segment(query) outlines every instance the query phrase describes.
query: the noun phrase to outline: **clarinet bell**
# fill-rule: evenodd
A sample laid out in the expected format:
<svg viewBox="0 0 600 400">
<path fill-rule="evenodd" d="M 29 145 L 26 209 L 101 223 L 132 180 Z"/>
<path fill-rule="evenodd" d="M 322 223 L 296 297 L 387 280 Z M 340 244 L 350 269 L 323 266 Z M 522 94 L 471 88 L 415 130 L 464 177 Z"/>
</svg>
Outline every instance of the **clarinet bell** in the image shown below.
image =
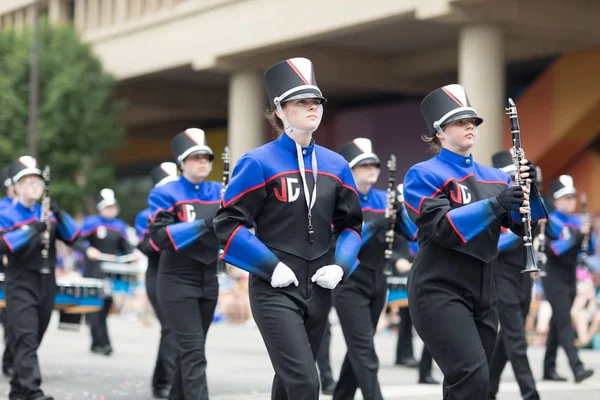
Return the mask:
<svg viewBox="0 0 600 400">
<path fill-rule="evenodd" d="M 540 272 L 540 269 L 537 267 L 532 248 L 531 246 L 526 246 L 525 248 L 524 267 L 521 271 L 521 273 L 529 273 Z"/>
</svg>

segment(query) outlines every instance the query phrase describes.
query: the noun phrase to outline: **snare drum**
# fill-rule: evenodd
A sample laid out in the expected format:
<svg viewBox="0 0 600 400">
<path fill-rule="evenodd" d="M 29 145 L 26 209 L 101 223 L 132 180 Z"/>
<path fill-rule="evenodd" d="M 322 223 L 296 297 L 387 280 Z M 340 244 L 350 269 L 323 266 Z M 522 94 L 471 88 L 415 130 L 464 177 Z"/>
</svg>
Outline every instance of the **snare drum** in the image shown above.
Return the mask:
<svg viewBox="0 0 600 400">
<path fill-rule="evenodd" d="M 138 267 L 134 264 L 122 263 L 102 262 L 101 267 L 104 278 L 110 290 L 111 295 L 117 294 L 128 296 L 135 296 L 135 292 L 138 273 Z"/>
<path fill-rule="evenodd" d="M 408 299 L 406 287 L 407 281 L 407 276 L 391 276 L 387 278 L 388 286 L 388 293 L 387 300 L 388 306 L 403 308 L 408 306 Z"/>
<path fill-rule="evenodd" d="M 55 309 L 63 311 L 68 314 L 90 313 L 98 311 L 102 308 L 105 295 L 105 290 L 104 283 L 101 279 L 85 278 L 78 278 L 74 280 L 64 279 L 57 279 L 57 292 L 55 298 Z"/>
</svg>

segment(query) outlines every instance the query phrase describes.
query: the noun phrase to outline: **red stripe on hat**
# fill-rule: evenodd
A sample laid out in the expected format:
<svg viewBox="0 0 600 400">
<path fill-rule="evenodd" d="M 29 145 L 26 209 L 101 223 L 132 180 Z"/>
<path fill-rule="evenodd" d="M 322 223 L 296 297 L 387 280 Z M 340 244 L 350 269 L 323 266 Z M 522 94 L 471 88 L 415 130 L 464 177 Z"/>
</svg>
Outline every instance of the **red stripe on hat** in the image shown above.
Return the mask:
<svg viewBox="0 0 600 400">
<path fill-rule="evenodd" d="M 312 83 L 307 82 L 307 81 L 303 75 L 290 60 L 286 60 L 286 61 L 299 77 L 303 80 L 305 84 L 309 85 Z"/>
<path fill-rule="evenodd" d="M 455 97 L 452 93 L 444 88 L 441 89 L 452 99 L 461 106 L 464 107 L 466 107 L 466 105 L 462 104 L 462 102 Z"/>
<path fill-rule="evenodd" d="M 203 145 L 197 141 L 194 137 L 189 134 L 187 130 L 185 130 L 184 133 L 195 143 L 199 145 Z"/>
</svg>

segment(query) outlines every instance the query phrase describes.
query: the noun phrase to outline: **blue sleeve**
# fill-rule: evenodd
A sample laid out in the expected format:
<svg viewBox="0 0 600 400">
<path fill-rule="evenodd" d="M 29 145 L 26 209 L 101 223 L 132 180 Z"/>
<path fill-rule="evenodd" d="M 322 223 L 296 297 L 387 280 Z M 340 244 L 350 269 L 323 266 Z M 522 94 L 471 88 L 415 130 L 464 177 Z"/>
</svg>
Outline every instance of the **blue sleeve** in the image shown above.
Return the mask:
<svg viewBox="0 0 600 400">
<path fill-rule="evenodd" d="M 485 199 L 453 209 L 445 193 L 441 190 L 442 185 L 433 174 L 423 168 L 412 167 L 404 178 L 404 191 L 405 203 L 410 217 L 420 231 L 441 245 L 451 248 L 464 245 L 486 229 L 495 221 L 506 213 L 498 204 L 492 203 L 490 199 Z"/>
<path fill-rule="evenodd" d="M 559 256 L 565 253 L 578 244 L 575 235 L 569 235 L 567 238 L 563 233 L 563 227 L 564 225 L 561 221 L 554 217 L 550 217 L 551 224 L 555 225 L 555 229 L 559 229 L 558 239 L 554 240 L 550 242 L 550 248 L 555 255 Z"/>
<path fill-rule="evenodd" d="M 410 241 L 416 240 L 418 235 L 418 229 L 416 225 L 412 221 L 409 216 L 406 208 L 403 203 L 400 209 L 400 213 L 396 221 L 396 225 L 397 225 L 396 229 Z"/>
<path fill-rule="evenodd" d="M 189 222 L 180 222 L 175 214 L 173 201 L 170 195 L 164 191 L 163 192 L 162 187 L 151 190 L 148 201 L 152 220 L 149 227 L 152 243 L 160 249 L 165 250 L 172 249 L 170 250 L 180 251 L 191 244 L 206 233 L 210 231 L 210 227 L 207 225 L 206 220 L 197 220 Z"/>
<path fill-rule="evenodd" d="M 239 225 L 230 237 L 224 249 L 220 259 L 226 262 L 269 281 L 275 268 L 280 261 L 264 244 L 243 225 Z"/>
<path fill-rule="evenodd" d="M 515 244 L 521 239 L 519 236 L 514 233 L 509 231 L 510 232 L 504 232 L 500 234 L 498 245 L 499 252 L 503 252 L 510 248 Z"/>
<path fill-rule="evenodd" d="M 221 208 L 218 212 L 213 222 L 215 233 L 224 249 L 220 259 L 269 281 L 273 272 L 279 261 L 277 257 L 254 235 L 248 231 L 247 227 L 253 227 L 254 219 L 262 210 L 266 196 L 265 175 L 261 165 L 255 157 L 250 154 L 246 154 L 239 159 L 234 168 L 230 182 L 224 194 Z"/>
<path fill-rule="evenodd" d="M 416 254 L 418 250 L 419 246 L 418 241 L 409 241 L 408 244 L 409 251 L 410 255 L 414 257 Z"/>
<path fill-rule="evenodd" d="M 362 240 L 361 247 L 365 245 L 378 231 L 376 227 L 375 226 L 375 221 L 368 221 L 370 222 L 365 222 L 362 227 Z"/>
<path fill-rule="evenodd" d="M 80 235 L 84 239 L 88 239 L 90 235 L 94 232 L 97 227 L 97 216 L 93 215 L 84 218 L 82 222 L 81 231 Z"/>
<path fill-rule="evenodd" d="M 359 263 L 357 259 L 358 251 L 360 249 L 362 240 L 360 235 L 354 230 L 349 228 L 340 233 L 337 240 L 334 258 L 334 264 L 341 266 L 344 270 L 346 278 L 350 276 L 355 270 Z"/>
<path fill-rule="evenodd" d="M 58 237 L 63 241 L 70 244 L 74 243 L 78 237 L 80 231 L 77 223 L 67 212 L 60 210 L 60 217 L 57 222 Z"/>
<path fill-rule="evenodd" d="M 144 235 L 148 233 L 148 228 L 149 208 L 146 208 L 137 214 L 135 220 L 134 227 L 138 235 L 138 238 L 141 243 L 144 239 Z"/>
<path fill-rule="evenodd" d="M 210 229 L 207 225 L 205 220 L 197 220 L 190 222 L 182 222 L 166 225 L 166 231 L 170 241 L 169 249 L 172 246 L 176 251 L 180 251 L 197 240 L 202 236 L 210 231 Z M 160 249 L 165 247 L 159 245 Z"/>
</svg>

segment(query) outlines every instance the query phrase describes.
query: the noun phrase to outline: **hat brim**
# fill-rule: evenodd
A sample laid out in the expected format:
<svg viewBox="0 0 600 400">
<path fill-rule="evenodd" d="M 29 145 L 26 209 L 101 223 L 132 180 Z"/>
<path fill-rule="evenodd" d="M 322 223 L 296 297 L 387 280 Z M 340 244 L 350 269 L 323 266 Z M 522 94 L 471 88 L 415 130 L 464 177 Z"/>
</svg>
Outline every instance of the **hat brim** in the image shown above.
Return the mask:
<svg viewBox="0 0 600 400">
<path fill-rule="evenodd" d="M 185 159 L 193 155 L 198 154 L 204 154 L 209 155 L 209 161 L 213 162 L 214 156 L 213 151 L 212 151 L 211 147 L 198 145 L 199 146 L 194 146 L 185 151 L 184 153 L 180 155 L 177 159 L 180 163 L 184 163 Z"/>
<path fill-rule="evenodd" d="M 28 175 L 36 175 L 42 177 L 42 173 L 40 169 L 36 168 L 27 168 L 20 171 L 15 175 L 13 176 L 12 180 L 13 182 L 17 182 L 24 177 Z"/>
<path fill-rule="evenodd" d="M 468 107 L 464 107 L 456 110 L 456 112 L 444 117 L 439 122 L 440 128 L 442 129 L 449 123 L 462 119 L 466 119 L 471 118 L 475 120 L 475 126 L 478 126 L 482 124 L 484 120 L 480 117 L 478 115 L 472 108 Z M 437 131 L 433 126 L 429 134 L 430 137 L 434 137 Z"/>
<path fill-rule="evenodd" d="M 563 197 L 570 196 L 576 196 L 577 192 L 575 188 L 573 187 L 563 187 L 563 188 L 553 193 L 552 195 L 555 200 Z"/>
<path fill-rule="evenodd" d="M 316 87 L 308 87 L 299 87 L 298 90 L 291 90 L 285 93 L 279 99 L 280 104 L 290 101 L 294 100 L 307 99 L 318 99 L 320 102 L 320 104 L 326 104 L 327 100 Z M 276 106 L 272 100 L 270 107 L 271 111 L 275 111 Z"/>
<path fill-rule="evenodd" d="M 100 210 L 107 208 L 105 207 L 113 206 L 117 206 L 119 205 L 117 200 L 115 199 L 111 199 L 113 200 L 104 200 L 100 201 L 97 205 L 97 209 Z"/>
<path fill-rule="evenodd" d="M 378 157 L 373 154 L 374 155 L 368 155 L 365 157 L 358 157 L 354 159 L 350 166 L 352 168 L 357 167 L 355 166 L 370 165 L 376 165 L 379 169 L 380 167 L 380 161 Z"/>
</svg>

